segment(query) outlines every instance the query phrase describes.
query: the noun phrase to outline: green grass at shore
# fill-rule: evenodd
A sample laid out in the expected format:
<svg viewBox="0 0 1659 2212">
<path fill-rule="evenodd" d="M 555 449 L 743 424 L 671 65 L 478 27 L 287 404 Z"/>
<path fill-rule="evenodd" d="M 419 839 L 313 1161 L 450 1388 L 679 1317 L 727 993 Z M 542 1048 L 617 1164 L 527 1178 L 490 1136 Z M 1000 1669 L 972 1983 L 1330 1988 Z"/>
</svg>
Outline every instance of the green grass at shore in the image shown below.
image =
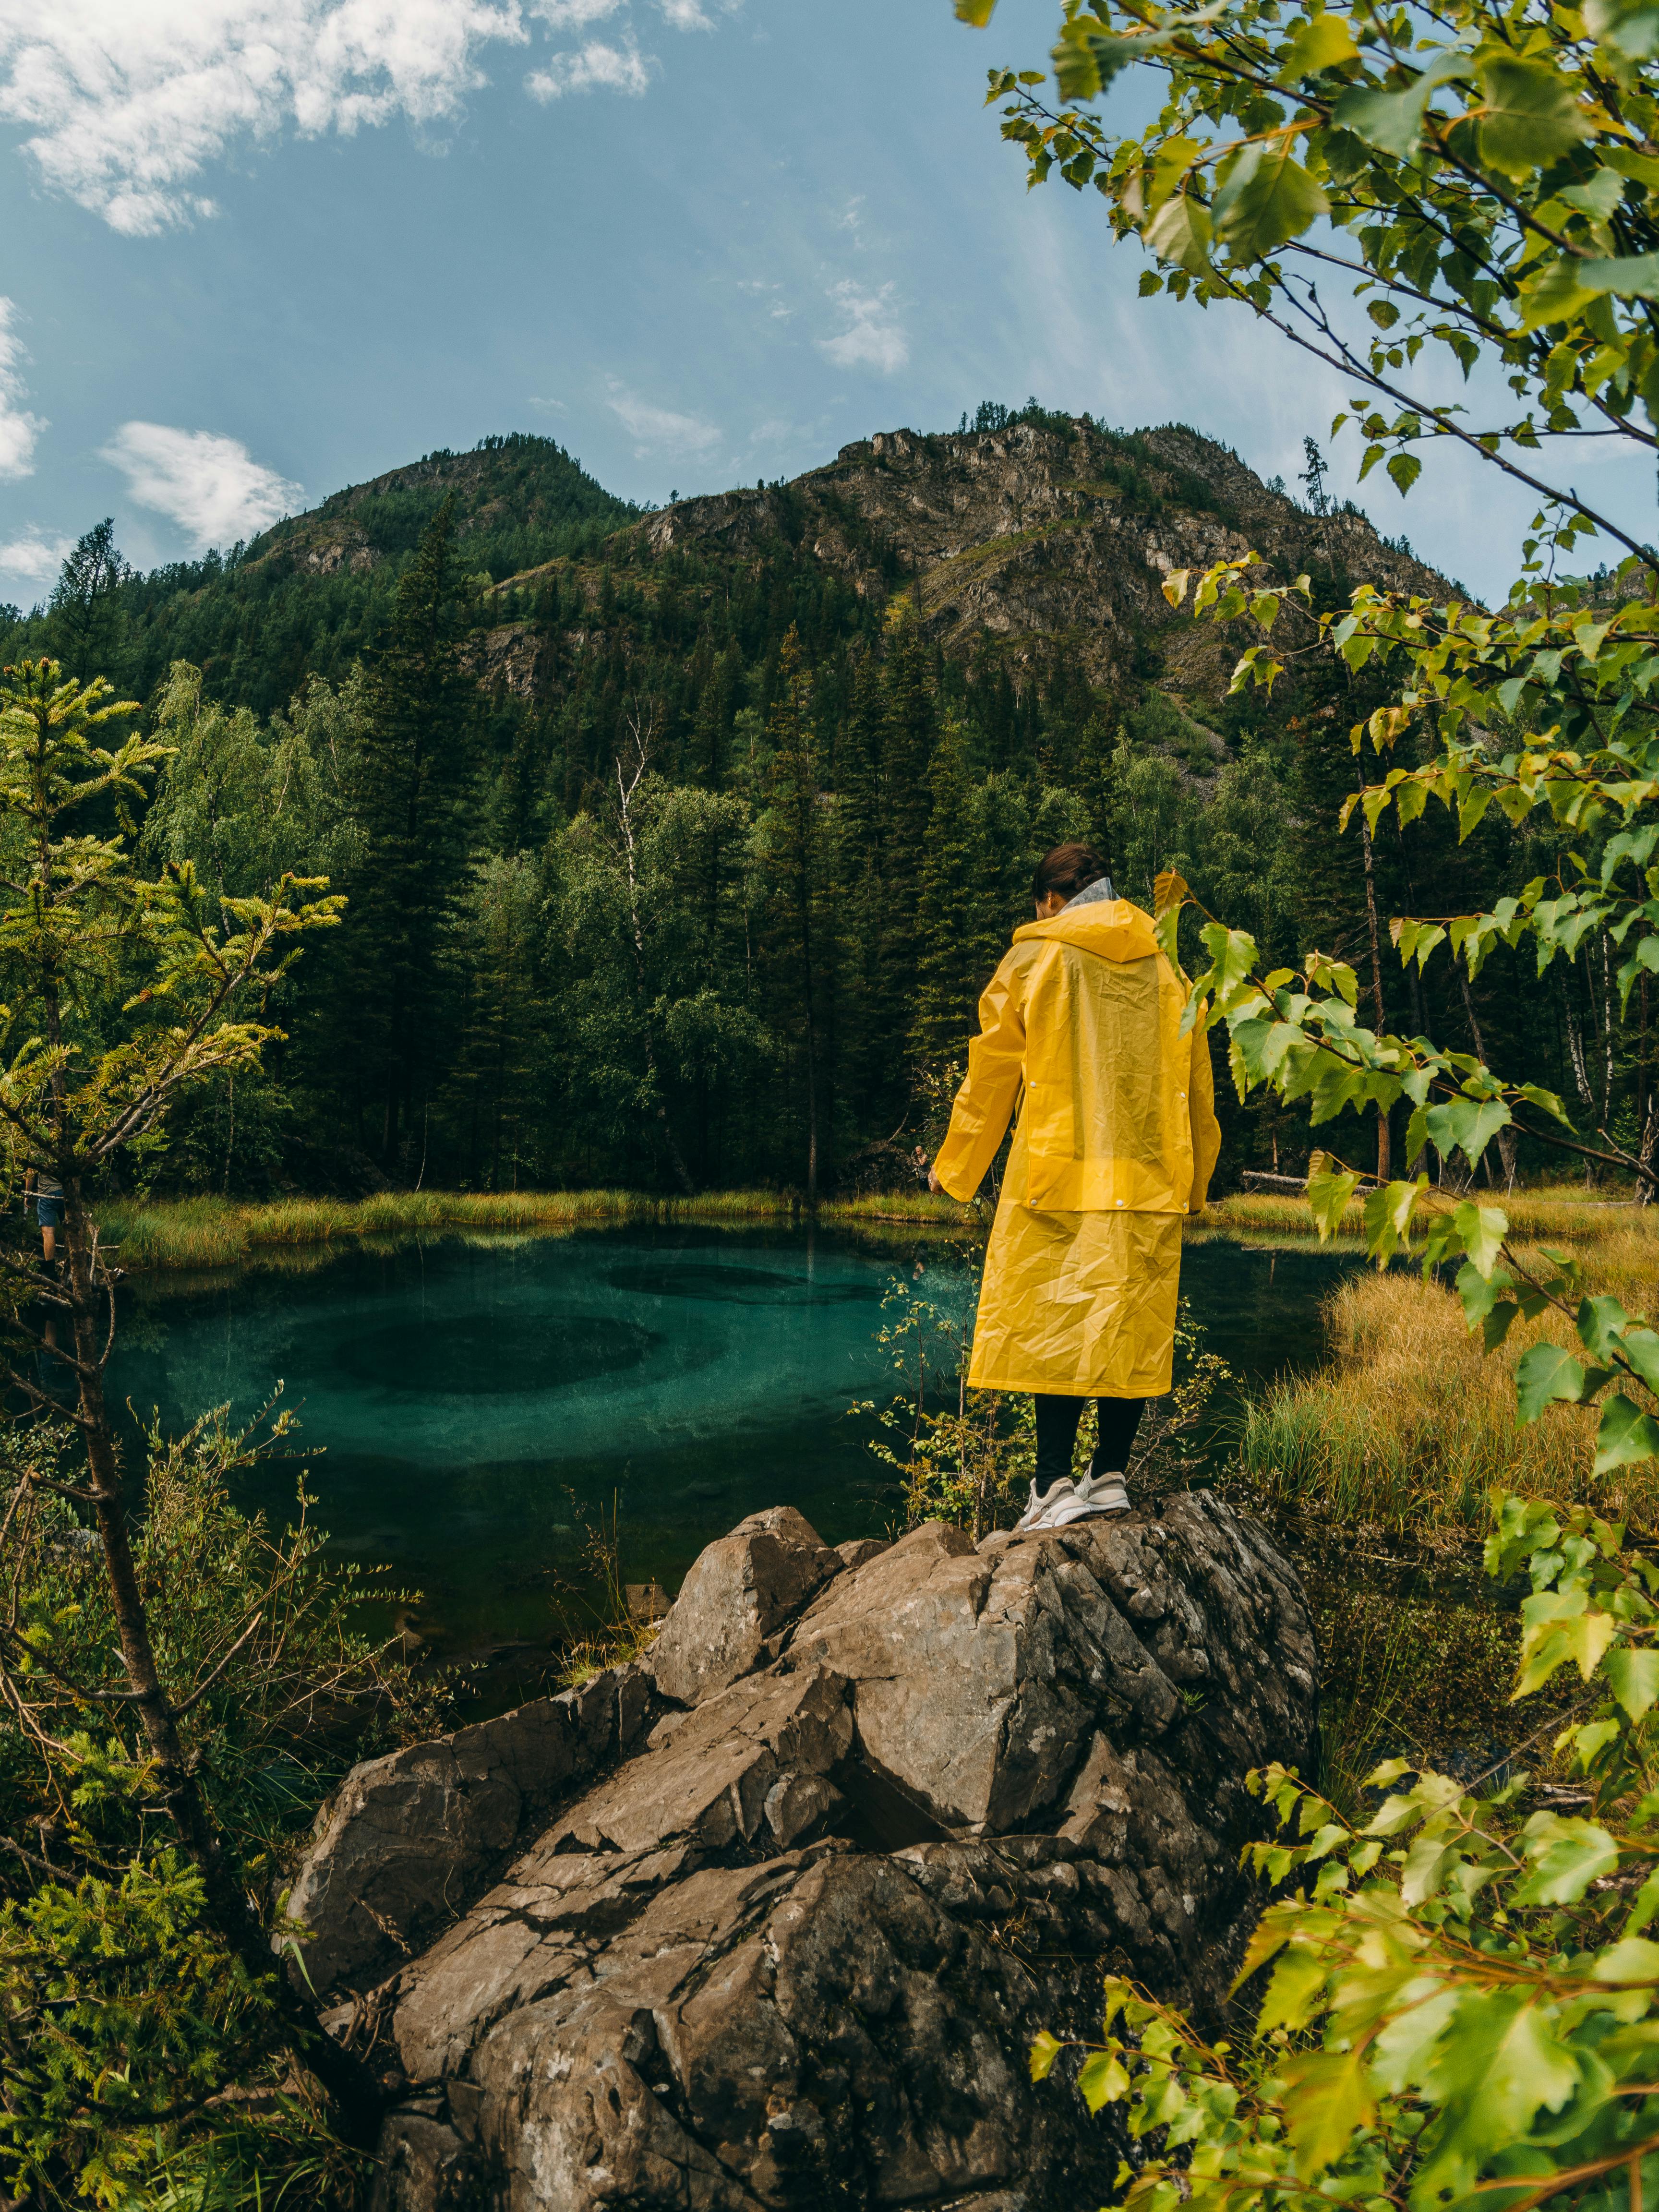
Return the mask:
<svg viewBox="0 0 1659 2212">
<path fill-rule="evenodd" d="M 317 1248 L 410 1236 L 480 1231 L 552 1236 L 591 1223 L 790 1220 L 801 1210 L 789 1194 L 769 1191 L 711 1193 L 685 1200 L 608 1190 L 549 1193 L 386 1193 L 356 1201 L 295 1197 L 252 1205 L 210 1198 L 154 1202 L 112 1201 L 96 1209 L 101 1233 L 128 1271 L 222 1268 L 284 1248 Z M 971 1225 L 977 1219 L 972 1209 L 919 1191 L 823 1205 L 815 1218 L 830 1224 L 882 1221 L 939 1227 Z"/>
<path fill-rule="evenodd" d="M 1586 1190 L 1582 1184 L 1524 1187 L 1508 1194 L 1481 1188 L 1469 1194 L 1480 1206 L 1498 1207 L 1505 1213 L 1513 1233 L 1529 1238 L 1571 1239 L 1600 1238 L 1610 1225 L 1644 1215 L 1623 1193 Z M 1311 1237 L 1316 1233 L 1308 1202 L 1300 1194 L 1245 1191 L 1216 1200 L 1199 1219 L 1208 1230 Z M 1361 1204 L 1356 1198 L 1347 1207 L 1340 1227 L 1343 1236 L 1360 1237 L 1363 1231 Z"/>
</svg>

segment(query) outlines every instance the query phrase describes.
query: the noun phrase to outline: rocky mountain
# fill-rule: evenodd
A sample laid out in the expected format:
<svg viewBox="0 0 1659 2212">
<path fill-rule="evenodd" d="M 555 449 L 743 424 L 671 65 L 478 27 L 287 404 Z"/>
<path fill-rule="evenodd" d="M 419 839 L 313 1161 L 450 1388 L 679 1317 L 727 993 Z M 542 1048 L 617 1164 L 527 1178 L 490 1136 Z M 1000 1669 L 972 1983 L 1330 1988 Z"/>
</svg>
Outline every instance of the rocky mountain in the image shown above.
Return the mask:
<svg viewBox="0 0 1659 2212">
<path fill-rule="evenodd" d="M 576 525 L 611 531 L 630 521 L 640 510 L 607 492 L 553 441 L 523 434 L 486 439 L 470 452 L 434 451 L 411 464 L 333 494 L 317 508 L 277 524 L 249 546 L 242 565 L 286 564 L 313 575 L 368 572 L 410 553 L 446 498 L 453 500 L 459 537 L 477 552 L 480 567 L 494 575 L 522 563 L 525 550 L 558 542 Z"/>
<path fill-rule="evenodd" d="M 752 568 L 784 545 L 842 576 L 863 599 L 883 605 L 897 590 L 912 593 L 929 635 L 948 657 L 976 665 L 992 655 L 1018 685 L 1064 652 L 1095 684 L 1116 688 L 1130 679 L 1143 642 L 1153 634 L 1180 690 L 1212 699 L 1224 691 L 1235 654 L 1212 631 L 1170 610 L 1161 586 L 1170 571 L 1255 552 L 1287 579 L 1305 570 L 1443 598 L 1455 588 L 1349 506 L 1319 517 L 1261 480 L 1230 450 L 1182 425 L 1119 434 L 1081 418 L 1047 415 L 991 431 L 930 434 L 896 428 L 842 447 L 836 460 L 788 482 L 684 500 L 635 521 L 607 539 L 597 559 L 552 562 L 499 580 L 492 596 L 502 614 L 557 574 L 576 585 L 588 610 L 598 611 L 605 568 L 636 571 L 648 595 L 653 574 L 682 556 L 714 591 L 720 570 Z M 525 622 L 496 623 L 486 651 L 486 677 L 528 698 L 550 690 L 556 659 Z M 599 642 L 584 621 L 580 646 Z"/>
<path fill-rule="evenodd" d="M 485 629 L 475 653 L 483 683 L 538 714 L 570 696 L 589 671 L 649 651 L 658 688 L 668 661 L 730 628 L 712 611 L 749 598 L 747 656 L 784 577 L 811 572 L 842 594 L 839 635 L 874 635 L 894 592 L 912 595 L 927 633 L 947 657 L 1024 689 L 1064 664 L 1073 679 L 1119 692 L 1141 687 L 1151 640 L 1169 690 L 1195 704 L 1221 696 L 1235 655 L 1227 641 L 1169 609 L 1159 587 L 1167 572 L 1255 550 L 1287 578 L 1306 568 L 1336 586 L 1364 579 L 1441 597 L 1453 588 L 1351 507 L 1317 516 L 1260 478 L 1225 447 L 1182 425 L 1126 432 L 1031 407 L 990 428 L 933 434 L 902 428 L 877 433 L 795 479 L 689 499 L 647 514 L 613 496 L 552 440 L 520 434 L 486 439 L 470 453 L 439 452 L 339 492 L 236 551 L 127 578 L 99 635 L 102 664 L 129 690 L 150 696 L 176 659 L 201 666 L 208 695 L 269 714 L 316 675 L 337 682 L 378 648 L 404 564 L 447 499 Z M 41 610 L 0 638 L 10 653 L 48 647 L 50 628 Z M 656 617 L 668 604 L 678 611 L 672 636 Z"/>
</svg>

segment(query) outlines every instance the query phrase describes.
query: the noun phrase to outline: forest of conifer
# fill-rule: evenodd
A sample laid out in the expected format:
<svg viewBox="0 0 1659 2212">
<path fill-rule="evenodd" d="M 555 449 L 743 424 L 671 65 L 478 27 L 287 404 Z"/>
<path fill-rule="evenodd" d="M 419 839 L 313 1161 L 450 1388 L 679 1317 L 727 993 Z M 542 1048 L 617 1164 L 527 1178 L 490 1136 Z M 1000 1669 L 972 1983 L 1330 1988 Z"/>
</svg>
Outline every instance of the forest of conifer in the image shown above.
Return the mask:
<svg viewBox="0 0 1659 2212">
<path fill-rule="evenodd" d="M 556 444 L 519 435 L 424 459 L 222 557 L 135 574 L 102 525 L 83 537 L 41 608 L 0 611 L 5 659 L 50 650 L 76 676 L 106 675 L 173 752 L 141 824 L 144 866 L 190 858 L 213 891 L 253 893 L 288 868 L 345 894 L 346 921 L 276 986 L 275 1016 L 289 1036 L 264 1072 L 204 1085 L 143 1172 L 155 1193 L 623 1185 L 668 1191 L 768 1185 L 817 1194 L 902 1186 L 972 1030 L 975 996 L 1021 920 L 1036 857 L 1063 837 L 1091 837 L 1126 895 L 1150 907 L 1158 872 L 1175 867 L 1209 910 L 1254 932 L 1270 965 L 1317 946 L 1358 969 L 1368 1019 L 1453 1040 L 1497 1067 L 1523 1062 L 1631 1144 L 1648 1118 L 1646 980 L 1621 1018 L 1606 942 L 1587 941 L 1540 987 L 1501 945 L 1480 968 L 1403 969 L 1387 943 L 1388 916 L 1484 907 L 1554 864 L 1555 836 L 1492 812 L 1464 844 L 1449 818 L 1336 831 L 1359 774 L 1348 733 L 1385 690 L 1328 655 L 1239 696 L 1181 653 L 1182 634 L 1073 595 L 1042 635 L 946 634 L 900 540 L 839 509 L 856 563 L 823 558 L 794 487 L 758 487 L 760 529 L 738 548 L 681 532 L 661 547 Z M 1226 524 L 1239 519 L 1192 472 L 1147 476 L 1136 441 L 1063 416 L 986 404 L 953 434 L 922 443 L 957 459 L 1018 431 L 1086 441 L 1120 513 Z M 1310 1137 L 1301 1114 L 1224 1095 L 1224 1179 L 1305 1161 Z M 1341 605 L 1355 581 L 1330 539 L 1316 447 L 1300 504 L 1228 465 L 1301 534 L 1318 605 Z M 1108 662 L 1090 641 L 1112 625 Z"/>
</svg>

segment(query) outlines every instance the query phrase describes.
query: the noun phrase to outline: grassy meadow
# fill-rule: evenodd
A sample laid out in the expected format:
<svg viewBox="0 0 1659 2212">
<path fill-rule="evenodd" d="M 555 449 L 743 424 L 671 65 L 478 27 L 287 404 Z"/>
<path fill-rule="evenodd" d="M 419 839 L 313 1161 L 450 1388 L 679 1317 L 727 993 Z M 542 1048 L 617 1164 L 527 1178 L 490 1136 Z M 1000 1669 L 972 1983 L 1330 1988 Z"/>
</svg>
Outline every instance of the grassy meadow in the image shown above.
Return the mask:
<svg viewBox="0 0 1659 2212">
<path fill-rule="evenodd" d="M 658 1197 L 613 1189 L 568 1193 L 386 1193 L 356 1201 L 289 1197 L 258 1205 L 204 1197 L 172 1201 L 112 1201 L 98 1210 L 105 1242 L 119 1249 L 119 1264 L 128 1271 L 224 1267 L 290 1249 L 325 1255 L 328 1247 L 430 1233 L 554 1235 L 588 1224 L 787 1220 L 800 1214 L 799 1200 L 774 1191 L 712 1193 L 688 1199 Z M 958 1227 L 978 1219 L 973 1208 L 919 1191 L 821 1205 L 815 1218 L 828 1224 L 892 1221 L 921 1226 Z"/>
</svg>

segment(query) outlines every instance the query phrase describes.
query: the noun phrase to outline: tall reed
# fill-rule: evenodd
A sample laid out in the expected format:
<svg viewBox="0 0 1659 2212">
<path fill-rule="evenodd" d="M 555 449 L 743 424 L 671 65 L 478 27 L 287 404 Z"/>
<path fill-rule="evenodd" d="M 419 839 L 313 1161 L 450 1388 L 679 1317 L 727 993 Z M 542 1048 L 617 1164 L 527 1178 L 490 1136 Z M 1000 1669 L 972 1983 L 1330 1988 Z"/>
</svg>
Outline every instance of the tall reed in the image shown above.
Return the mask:
<svg viewBox="0 0 1659 2212">
<path fill-rule="evenodd" d="M 1491 1488 L 1595 1504 L 1600 1510 L 1650 1527 L 1659 1515 L 1659 1473 L 1636 1468 L 1598 1480 L 1592 1475 L 1595 1412 L 1558 1405 L 1526 1428 L 1517 1424 L 1513 1371 L 1521 1352 L 1547 1333 L 1563 1339 L 1560 1318 L 1515 1327 L 1506 1346 L 1488 1358 L 1467 1329 L 1456 1295 L 1411 1273 L 1367 1273 L 1347 1280 L 1326 1300 L 1324 1312 L 1331 1364 L 1323 1370 L 1283 1380 L 1246 1405 L 1239 1424 L 1237 1463 L 1250 1486 L 1267 1501 L 1349 1523 L 1369 1524 L 1395 1534 L 1478 1529 L 1485 1524 Z M 1585 1260 L 1594 1288 L 1624 1296 L 1632 1306 L 1650 1303 L 1659 1242 L 1644 1223 L 1603 1232 Z"/>
</svg>

